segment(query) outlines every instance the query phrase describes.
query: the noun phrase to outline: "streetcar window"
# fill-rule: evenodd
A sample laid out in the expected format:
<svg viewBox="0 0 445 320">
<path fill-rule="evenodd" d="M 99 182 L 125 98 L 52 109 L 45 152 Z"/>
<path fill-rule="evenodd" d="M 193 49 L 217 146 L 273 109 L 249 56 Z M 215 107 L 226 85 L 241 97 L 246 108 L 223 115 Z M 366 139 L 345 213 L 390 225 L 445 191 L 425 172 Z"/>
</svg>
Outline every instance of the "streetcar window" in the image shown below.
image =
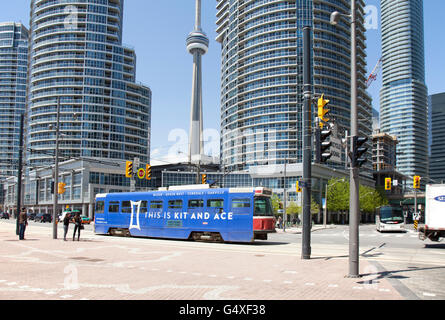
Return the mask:
<svg viewBox="0 0 445 320">
<path fill-rule="evenodd" d="M 119 211 L 119 202 L 115 201 L 113 201 L 109 203 L 109 205 L 108 212 L 113 213 L 118 213 Z"/>
<path fill-rule="evenodd" d="M 168 203 L 168 208 L 171 209 L 182 209 L 183 201 L 181 200 L 170 200 Z"/>
<path fill-rule="evenodd" d="M 98 201 L 97 203 L 96 201 L 95 212 L 96 213 L 104 213 L 104 201 Z"/>
<path fill-rule="evenodd" d="M 271 204 L 270 198 L 266 197 L 256 197 L 254 201 L 254 215 L 259 216 L 273 216 L 273 212 Z"/>
<path fill-rule="evenodd" d="M 131 202 L 129 201 L 122 201 L 122 205 L 121 212 L 124 213 L 131 213 L 132 209 L 131 208 Z"/>
<path fill-rule="evenodd" d="M 188 208 L 203 208 L 204 206 L 204 201 L 202 199 L 198 200 L 196 199 L 192 199 L 194 200 L 189 200 L 188 203 Z"/>
<path fill-rule="evenodd" d="M 163 202 L 161 201 L 151 201 L 150 208 L 153 209 L 162 209 L 163 207 Z"/>
<path fill-rule="evenodd" d="M 224 200 L 222 199 L 211 199 L 207 200 L 207 207 L 212 208 L 223 208 L 224 204 Z"/>
<path fill-rule="evenodd" d="M 140 213 L 146 213 L 147 211 L 147 209 L 148 201 L 142 201 L 141 204 Z"/>
<path fill-rule="evenodd" d="M 244 199 L 233 199 L 232 202 L 232 208 L 251 208 L 250 199 L 246 198 Z"/>
</svg>

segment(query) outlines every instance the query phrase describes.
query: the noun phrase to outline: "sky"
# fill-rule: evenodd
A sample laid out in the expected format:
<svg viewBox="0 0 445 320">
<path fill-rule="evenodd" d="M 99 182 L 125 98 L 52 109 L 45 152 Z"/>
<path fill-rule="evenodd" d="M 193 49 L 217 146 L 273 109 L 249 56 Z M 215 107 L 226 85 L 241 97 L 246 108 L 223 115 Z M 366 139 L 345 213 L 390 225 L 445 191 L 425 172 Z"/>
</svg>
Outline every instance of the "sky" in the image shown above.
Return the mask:
<svg viewBox="0 0 445 320">
<path fill-rule="evenodd" d="M 195 0 L 125 0 L 124 15 L 123 44 L 134 49 L 137 56 L 137 81 L 149 86 L 152 91 L 151 153 L 152 163 L 169 157 L 168 162 L 174 162 L 173 156 L 181 157 L 188 152 L 187 146 L 190 121 L 190 115 L 192 80 L 192 56 L 187 52 L 185 43 L 187 35 L 194 29 Z M 203 56 L 203 105 L 205 138 L 209 141 L 205 144 L 205 154 L 219 154 L 220 106 L 220 44 L 216 42 L 216 0 L 202 0 L 202 28 L 210 40 L 209 52 Z M 445 9 L 445 0 L 424 0 L 425 57 L 426 73 L 426 83 L 430 94 L 445 92 L 445 82 L 441 73 L 445 71 L 444 46 L 444 35 L 441 23 Z M 0 22 L 11 21 L 21 22 L 28 27 L 29 21 L 30 0 L 1 0 Z M 377 16 L 377 28 L 367 30 L 367 59 L 369 74 L 381 56 L 380 39 L 380 16 Z M 368 90 L 373 100 L 373 107 L 379 111 L 379 91 L 381 87 L 381 73 Z M 379 12 L 379 0 L 365 0 L 365 4 L 376 6 Z"/>
</svg>

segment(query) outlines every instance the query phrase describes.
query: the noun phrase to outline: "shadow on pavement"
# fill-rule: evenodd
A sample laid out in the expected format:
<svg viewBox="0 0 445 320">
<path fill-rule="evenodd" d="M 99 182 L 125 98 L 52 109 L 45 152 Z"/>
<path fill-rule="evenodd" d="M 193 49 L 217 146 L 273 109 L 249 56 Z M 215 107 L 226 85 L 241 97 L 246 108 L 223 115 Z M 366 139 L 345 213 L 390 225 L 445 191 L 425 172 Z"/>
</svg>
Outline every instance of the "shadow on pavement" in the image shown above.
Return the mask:
<svg viewBox="0 0 445 320">
<path fill-rule="evenodd" d="M 438 244 L 425 244 L 425 248 L 434 249 L 445 249 L 445 245 L 444 243 L 440 243 Z"/>
</svg>

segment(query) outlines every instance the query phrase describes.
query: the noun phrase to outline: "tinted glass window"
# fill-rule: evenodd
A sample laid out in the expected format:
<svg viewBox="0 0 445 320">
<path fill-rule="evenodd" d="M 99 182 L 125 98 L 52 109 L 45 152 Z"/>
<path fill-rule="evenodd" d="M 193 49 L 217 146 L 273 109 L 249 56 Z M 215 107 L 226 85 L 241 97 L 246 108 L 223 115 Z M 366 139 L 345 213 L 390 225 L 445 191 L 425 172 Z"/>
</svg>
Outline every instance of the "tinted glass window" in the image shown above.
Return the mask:
<svg viewBox="0 0 445 320">
<path fill-rule="evenodd" d="M 168 208 L 171 209 L 182 209 L 182 204 L 183 204 L 182 200 L 170 200 L 168 203 Z"/>
<path fill-rule="evenodd" d="M 233 199 L 232 202 L 232 208 L 251 208 L 250 199 L 246 198 L 244 199 Z"/>
<path fill-rule="evenodd" d="M 142 213 L 146 213 L 147 211 L 147 209 L 148 201 L 142 201 L 141 203 L 140 212 Z"/>
<path fill-rule="evenodd" d="M 220 199 L 209 199 L 207 202 L 207 207 L 214 208 L 223 208 L 224 204 L 224 200 Z"/>
<path fill-rule="evenodd" d="M 116 213 L 119 212 L 119 202 L 113 201 L 109 203 L 109 207 L 108 212 L 112 213 Z"/>
<path fill-rule="evenodd" d="M 200 200 L 195 200 L 195 199 L 193 200 L 189 200 L 188 203 L 188 207 L 191 208 L 200 208 L 204 207 L 204 202 L 201 198 Z"/>
<path fill-rule="evenodd" d="M 104 213 L 104 201 L 98 201 L 97 203 L 96 201 L 95 212 L 96 213 Z"/>
<path fill-rule="evenodd" d="M 150 208 L 153 209 L 162 209 L 163 207 L 163 202 L 161 201 L 151 201 Z"/>
<path fill-rule="evenodd" d="M 266 197 L 255 197 L 254 204 L 254 215 L 259 216 L 273 216 L 273 212 L 271 204 L 270 198 Z"/>
<path fill-rule="evenodd" d="M 122 207 L 121 212 L 124 213 L 131 213 L 131 202 L 129 201 L 123 201 L 122 203 Z"/>
</svg>

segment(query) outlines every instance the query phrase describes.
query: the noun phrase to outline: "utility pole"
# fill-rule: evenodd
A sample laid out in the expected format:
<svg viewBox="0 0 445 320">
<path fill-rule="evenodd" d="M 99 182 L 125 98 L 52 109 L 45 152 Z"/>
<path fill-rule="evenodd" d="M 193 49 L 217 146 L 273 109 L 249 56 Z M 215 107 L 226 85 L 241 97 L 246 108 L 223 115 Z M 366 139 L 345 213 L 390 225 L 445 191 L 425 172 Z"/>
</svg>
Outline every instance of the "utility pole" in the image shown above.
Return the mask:
<svg viewBox="0 0 445 320">
<path fill-rule="evenodd" d="M 16 226 L 16 234 L 19 235 L 19 216 L 21 207 L 21 203 L 22 175 L 23 150 L 24 130 L 24 115 L 23 113 L 20 117 L 20 123 L 19 144 L 19 154 L 18 165 L 17 194 L 17 211 L 16 209 L 17 214 L 16 219 L 17 217 Z"/>
<path fill-rule="evenodd" d="M 60 118 L 60 97 L 58 97 L 57 104 L 57 113 L 55 130 L 56 130 L 55 134 L 56 134 L 55 156 L 54 177 L 54 184 L 53 215 L 53 219 L 52 223 L 53 231 L 53 239 L 56 240 L 57 238 L 57 223 L 58 215 L 57 217 L 58 197 L 58 191 L 59 159 L 59 140 Z"/>
<path fill-rule="evenodd" d="M 303 189 L 303 216 L 302 239 L 302 259 L 310 259 L 311 253 L 311 188 L 312 144 L 312 116 L 311 112 L 312 100 L 312 91 L 311 56 L 311 27 L 303 27 L 303 92 L 304 97 L 303 112 Z"/>
</svg>

